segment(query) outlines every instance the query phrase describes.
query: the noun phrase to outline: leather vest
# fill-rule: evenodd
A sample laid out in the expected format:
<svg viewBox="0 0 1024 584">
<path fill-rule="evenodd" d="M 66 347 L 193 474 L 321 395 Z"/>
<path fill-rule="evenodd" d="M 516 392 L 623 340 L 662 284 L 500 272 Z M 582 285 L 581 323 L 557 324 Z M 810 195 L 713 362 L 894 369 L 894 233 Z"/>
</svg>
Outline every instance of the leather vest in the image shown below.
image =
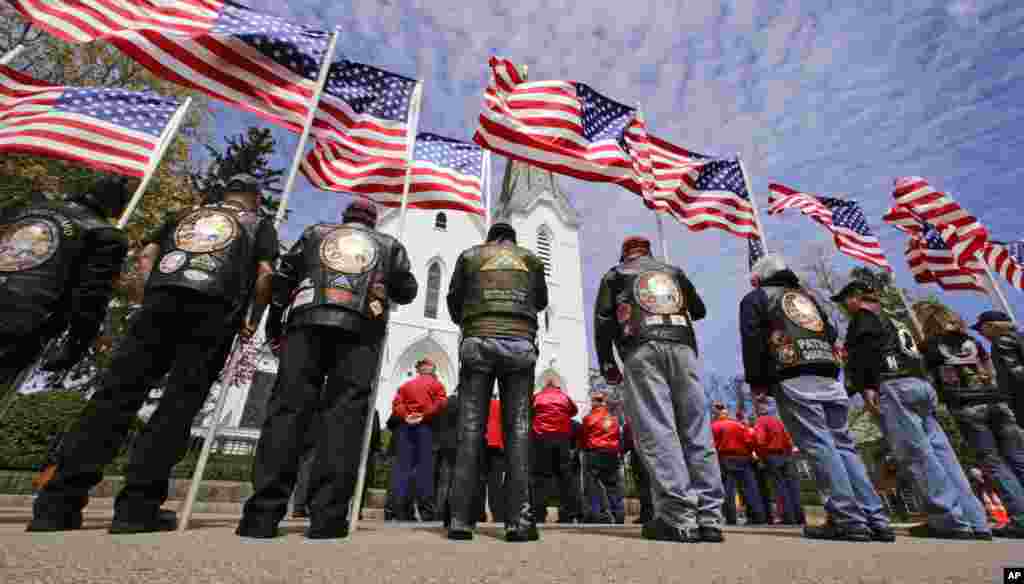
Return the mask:
<svg viewBox="0 0 1024 584">
<path fill-rule="evenodd" d="M 623 340 L 632 343 L 648 340 L 684 341 L 692 335 L 692 322 L 689 315 L 686 298 L 676 278 L 675 272 L 665 265 L 642 271 L 622 271 L 622 287 L 616 307 L 616 316 Z"/>
<path fill-rule="evenodd" d="M 885 334 L 881 348 L 882 364 L 880 376 L 882 381 L 907 377 L 915 377 L 927 379 L 927 375 L 922 356 L 912 333 L 906 325 L 898 320 L 887 315 L 879 315 Z"/>
<path fill-rule="evenodd" d="M 90 209 L 78 203 L 53 203 L 26 208 L 0 226 L 0 286 L 13 295 L 27 299 L 51 310 L 64 293 L 73 268 L 86 248 L 88 233 L 103 230 L 119 232 L 117 228 Z"/>
<path fill-rule="evenodd" d="M 537 328 L 537 293 L 542 266 L 537 258 L 527 249 L 519 246 L 488 243 L 470 249 L 463 258 L 466 277 L 461 324 L 464 336 L 505 336 L 534 339 Z"/>
<path fill-rule="evenodd" d="M 286 319 L 290 323 L 298 317 L 318 307 L 332 307 L 356 314 L 382 325 L 389 319 L 388 276 L 391 272 L 392 238 L 359 225 L 317 224 L 306 229 L 303 235 L 301 266 L 302 279 L 292 293 Z"/>
<path fill-rule="evenodd" d="M 818 307 L 809 295 L 802 288 L 780 288 L 766 289 L 769 296 L 768 320 L 769 326 L 769 351 L 775 364 L 776 371 L 799 367 L 824 365 L 839 366 L 827 336 L 825 320 Z"/>
<path fill-rule="evenodd" d="M 1005 400 L 1006 396 L 1001 393 L 994 379 L 984 365 L 977 342 L 968 337 L 958 346 L 941 340 L 938 345 L 938 351 L 942 358 L 942 363 L 938 366 L 936 378 L 939 386 L 939 398 L 952 407 L 959 407 L 972 403 L 991 403 Z"/>
<path fill-rule="evenodd" d="M 256 272 L 255 259 L 256 234 L 262 219 L 256 211 L 249 211 L 224 202 L 197 207 L 183 216 L 160 244 L 161 254 L 147 281 L 147 290 L 166 287 L 188 288 L 209 296 L 221 298 L 237 306 L 245 303 L 251 291 Z"/>
</svg>

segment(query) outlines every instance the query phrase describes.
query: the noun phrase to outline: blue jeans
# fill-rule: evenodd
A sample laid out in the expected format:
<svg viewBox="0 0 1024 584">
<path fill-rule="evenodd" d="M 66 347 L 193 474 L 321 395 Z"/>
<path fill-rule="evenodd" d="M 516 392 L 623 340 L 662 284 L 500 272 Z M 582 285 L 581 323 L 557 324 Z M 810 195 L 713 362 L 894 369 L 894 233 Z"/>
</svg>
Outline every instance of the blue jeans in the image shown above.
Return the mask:
<svg viewBox="0 0 1024 584">
<path fill-rule="evenodd" d="M 787 524 L 796 524 L 800 518 L 800 491 L 798 478 L 793 473 L 794 469 L 789 455 L 768 455 L 764 457 L 765 471 L 774 483 L 776 492 L 781 499 L 782 508 L 779 513 L 783 522 Z"/>
<path fill-rule="evenodd" d="M 626 414 L 634 424 L 635 448 L 648 472 L 652 487 L 654 514 L 674 527 L 689 528 L 699 525 L 714 526 L 721 524 L 724 492 L 710 425 L 710 412 L 697 370 L 698 362 L 695 352 L 686 345 L 662 341 L 647 341 L 623 357 L 625 387 L 623 395 Z"/>
<path fill-rule="evenodd" d="M 765 511 L 753 465 L 753 459 L 720 457 L 719 463 L 722 470 L 725 495 L 723 509 L 727 524 L 735 524 L 737 520 L 737 515 L 735 495 L 737 486 L 741 489 L 742 495 L 747 507 L 747 523 L 762 523 L 766 521 Z"/>
<path fill-rule="evenodd" d="M 397 455 L 395 493 L 396 502 L 400 505 L 404 504 L 408 501 L 410 480 L 415 476 L 416 499 L 421 502 L 433 499 L 433 463 L 432 430 L 428 424 L 409 425 L 404 423 L 398 427 L 397 438 Z"/>
<path fill-rule="evenodd" d="M 879 398 L 883 433 L 899 463 L 907 469 L 918 493 L 927 504 L 928 525 L 934 529 L 964 531 L 971 529 L 980 532 L 990 532 L 984 509 L 976 497 L 948 439 L 936 418 L 937 398 L 934 388 L 924 380 L 916 378 L 902 378 L 883 382 L 880 387 Z"/>
<path fill-rule="evenodd" d="M 1002 402 L 994 404 L 983 404 L 953 410 L 953 414 L 966 441 L 992 476 L 997 490 L 1006 507 L 1013 524 L 1024 526 L 1024 442 L 1024 434 L 1008 404 Z"/>
<path fill-rule="evenodd" d="M 873 527 L 888 527 L 889 519 L 884 510 L 882 501 L 872 485 L 865 467 L 856 449 L 848 427 L 848 400 L 820 401 L 802 398 L 794 392 L 788 391 L 786 387 L 791 380 L 783 380 L 776 397 L 779 412 L 796 445 L 811 458 L 819 488 L 826 498 L 824 506 L 831 522 L 842 527 L 866 526 Z"/>
</svg>

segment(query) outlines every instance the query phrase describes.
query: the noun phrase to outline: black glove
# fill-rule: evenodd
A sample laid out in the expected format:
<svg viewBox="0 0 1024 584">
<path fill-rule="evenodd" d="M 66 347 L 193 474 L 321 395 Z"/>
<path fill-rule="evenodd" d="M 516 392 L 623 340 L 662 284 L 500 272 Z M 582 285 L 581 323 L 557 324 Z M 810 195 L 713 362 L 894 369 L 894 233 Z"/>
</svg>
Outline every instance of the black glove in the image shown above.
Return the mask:
<svg viewBox="0 0 1024 584">
<path fill-rule="evenodd" d="M 79 362 L 87 351 L 88 343 L 77 339 L 69 339 L 55 354 L 48 357 L 44 360 L 40 367 L 42 371 L 54 372 L 68 369 Z"/>
</svg>

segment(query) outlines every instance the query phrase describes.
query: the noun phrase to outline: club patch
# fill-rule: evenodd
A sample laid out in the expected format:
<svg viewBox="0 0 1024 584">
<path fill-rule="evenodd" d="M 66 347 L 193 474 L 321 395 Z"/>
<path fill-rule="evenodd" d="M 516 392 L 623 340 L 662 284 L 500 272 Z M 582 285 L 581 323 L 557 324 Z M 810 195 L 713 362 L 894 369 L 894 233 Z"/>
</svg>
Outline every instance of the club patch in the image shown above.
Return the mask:
<svg viewBox="0 0 1024 584">
<path fill-rule="evenodd" d="M 375 317 L 379 317 L 383 312 L 383 306 L 379 301 L 375 300 L 369 304 L 369 307 L 374 316 Z"/>
<path fill-rule="evenodd" d="M 353 287 L 348 277 L 344 275 L 338 275 L 331 283 L 332 287 L 338 288 L 342 288 L 351 290 Z"/>
<path fill-rule="evenodd" d="M 27 218 L 15 222 L 0 231 L 0 272 L 15 272 L 28 270 L 37 267 L 52 258 L 57 252 L 60 242 L 60 233 L 56 224 L 50 221 L 33 218 Z"/>
<path fill-rule="evenodd" d="M 192 281 L 198 282 L 202 282 L 206 281 L 210 279 L 210 275 L 204 272 L 196 270 L 188 269 L 183 272 L 184 277 Z"/>
<path fill-rule="evenodd" d="M 356 230 L 350 229 L 336 229 L 323 240 L 320 247 L 320 258 L 322 263 L 333 271 L 348 274 L 361 274 L 370 270 L 375 264 L 377 260 L 377 246 L 368 236 Z"/>
<path fill-rule="evenodd" d="M 507 270 L 528 272 L 529 270 L 524 262 L 510 251 L 501 250 L 481 267 L 481 271 L 492 271 Z"/>
<path fill-rule="evenodd" d="M 225 249 L 238 235 L 240 227 L 235 219 L 229 214 L 211 208 L 202 208 L 187 216 L 178 226 L 175 232 L 175 244 L 178 248 L 194 253 L 208 253 Z"/>
<path fill-rule="evenodd" d="M 159 263 L 159 271 L 166 274 L 175 272 L 185 264 L 188 255 L 180 251 L 174 251 L 164 256 Z"/>
<path fill-rule="evenodd" d="M 209 255 L 201 255 L 194 257 L 190 260 L 189 265 L 209 272 L 216 271 L 220 266 L 220 261 Z"/>
<path fill-rule="evenodd" d="M 621 324 L 627 322 L 631 318 L 632 314 L 632 308 L 630 304 L 625 303 L 621 303 L 617 305 L 616 313 L 617 321 Z"/>
<path fill-rule="evenodd" d="M 637 300 L 641 307 L 646 311 L 653 314 L 663 315 L 678 314 L 684 307 L 684 300 L 680 289 L 674 278 L 665 272 L 647 272 L 638 277 L 635 282 L 634 293 Z"/>
<path fill-rule="evenodd" d="M 822 332 L 824 329 L 824 322 L 815 304 L 809 298 L 802 294 L 795 292 L 788 292 L 783 295 L 781 302 L 784 313 L 791 321 L 802 328 L 816 332 Z"/>
<path fill-rule="evenodd" d="M 324 290 L 326 300 L 331 303 L 340 304 L 347 304 L 352 301 L 353 295 L 350 290 L 339 288 L 328 288 Z"/>
</svg>

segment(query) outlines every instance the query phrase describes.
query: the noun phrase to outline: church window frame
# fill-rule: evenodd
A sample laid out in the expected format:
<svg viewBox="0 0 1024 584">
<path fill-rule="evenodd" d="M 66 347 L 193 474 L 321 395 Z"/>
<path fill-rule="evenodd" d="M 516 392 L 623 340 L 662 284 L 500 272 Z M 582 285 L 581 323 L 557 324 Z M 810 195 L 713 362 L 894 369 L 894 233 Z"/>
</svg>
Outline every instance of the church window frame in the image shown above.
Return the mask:
<svg viewBox="0 0 1024 584">
<path fill-rule="evenodd" d="M 424 318 L 437 320 L 439 318 L 440 306 L 440 291 L 443 278 L 443 268 L 440 261 L 436 259 L 432 259 L 427 266 L 426 291 L 424 307 Z"/>
<path fill-rule="evenodd" d="M 554 258 L 555 240 L 553 232 L 546 224 L 542 224 L 536 231 L 536 253 L 544 266 L 546 279 L 551 280 L 554 270 Z"/>
<path fill-rule="evenodd" d="M 439 231 L 446 232 L 448 224 L 447 220 L 447 216 L 445 212 L 441 211 L 435 215 L 434 226 L 434 230 Z"/>
</svg>

